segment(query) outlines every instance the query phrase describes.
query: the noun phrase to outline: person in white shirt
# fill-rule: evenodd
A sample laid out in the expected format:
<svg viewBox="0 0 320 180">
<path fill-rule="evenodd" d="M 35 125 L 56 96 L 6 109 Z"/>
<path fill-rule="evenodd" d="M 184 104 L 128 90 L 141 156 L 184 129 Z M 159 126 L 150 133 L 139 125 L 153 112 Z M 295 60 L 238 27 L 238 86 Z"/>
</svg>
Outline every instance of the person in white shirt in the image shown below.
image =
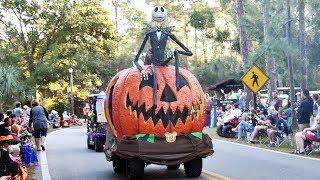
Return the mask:
<svg viewBox="0 0 320 180">
<path fill-rule="evenodd" d="M 237 104 L 233 104 L 233 110 L 231 111 L 231 115 L 232 114 L 238 118 L 242 115 L 242 111 L 239 109 L 239 105 Z"/>
</svg>

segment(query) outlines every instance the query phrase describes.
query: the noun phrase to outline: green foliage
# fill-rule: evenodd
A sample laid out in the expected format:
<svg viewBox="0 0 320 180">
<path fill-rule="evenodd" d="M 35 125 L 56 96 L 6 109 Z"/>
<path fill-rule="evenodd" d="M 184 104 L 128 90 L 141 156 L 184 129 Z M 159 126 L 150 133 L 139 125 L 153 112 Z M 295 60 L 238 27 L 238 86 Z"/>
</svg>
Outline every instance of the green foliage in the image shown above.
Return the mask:
<svg viewBox="0 0 320 180">
<path fill-rule="evenodd" d="M 76 98 L 84 100 L 89 93 L 96 91 L 105 79 L 110 79 L 111 75 L 108 73 L 114 51 L 114 39 L 115 35 L 114 28 L 108 18 L 108 13 L 106 9 L 101 6 L 99 0 L 81 1 L 51 0 L 41 3 L 37 1 L 19 0 L 5 0 L 0 4 L 3 9 L 1 19 L 5 26 L 5 34 L 7 38 L 2 39 L 2 46 L 1 51 L 13 53 L 0 57 L 0 62 L 6 64 L 11 64 L 15 65 L 19 68 L 28 87 L 36 88 L 40 94 L 44 104 L 50 108 L 57 106 L 62 103 L 67 104 L 69 96 L 68 85 L 68 79 L 69 75 L 68 68 L 72 67 L 74 70 L 74 78 L 75 94 Z M 5 18 L 4 12 L 10 12 L 10 15 L 14 17 L 18 24 L 13 24 L 11 20 Z"/>
<path fill-rule="evenodd" d="M 213 8 L 211 8 L 208 4 L 201 2 L 197 2 L 192 5 L 192 11 L 190 17 L 190 25 L 195 28 L 198 29 L 202 30 L 213 27 L 214 25 L 214 13 Z"/>
<path fill-rule="evenodd" d="M 21 81 L 20 76 L 19 70 L 15 67 L 11 66 L 0 66 L 0 111 L 4 105 L 4 107 L 10 107 L 15 101 L 23 99 L 24 95 L 25 95 L 24 86 L 23 82 Z"/>
</svg>

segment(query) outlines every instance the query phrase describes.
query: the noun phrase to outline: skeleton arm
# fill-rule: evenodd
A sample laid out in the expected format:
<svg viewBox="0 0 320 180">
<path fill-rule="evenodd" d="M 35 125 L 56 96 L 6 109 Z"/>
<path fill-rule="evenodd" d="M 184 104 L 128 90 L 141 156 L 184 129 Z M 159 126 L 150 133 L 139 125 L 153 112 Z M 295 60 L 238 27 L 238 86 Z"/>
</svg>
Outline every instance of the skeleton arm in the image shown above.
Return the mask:
<svg viewBox="0 0 320 180">
<path fill-rule="evenodd" d="M 142 68 L 138 62 L 140 56 L 148 40 L 149 36 L 150 35 L 146 35 L 143 41 L 142 45 L 141 45 L 137 55 L 136 56 L 134 60 L 134 62 L 136 66 L 139 70 L 141 73 L 142 69 Z"/>
<path fill-rule="evenodd" d="M 178 40 L 174 34 L 169 34 L 169 37 L 183 49 L 184 51 L 177 50 L 178 53 L 181 54 L 188 56 L 192 56 L 193 54 L 183 43 Z"/>
</svg>

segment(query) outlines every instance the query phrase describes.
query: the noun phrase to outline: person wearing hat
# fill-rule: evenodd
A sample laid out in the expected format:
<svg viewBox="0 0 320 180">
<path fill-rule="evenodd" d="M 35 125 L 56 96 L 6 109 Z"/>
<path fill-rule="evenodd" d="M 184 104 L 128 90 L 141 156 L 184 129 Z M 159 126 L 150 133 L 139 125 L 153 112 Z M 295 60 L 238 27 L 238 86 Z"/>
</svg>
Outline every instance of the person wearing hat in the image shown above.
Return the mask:
<svg viewBox="0 0 320 180">
<path fill-rule="evenodd" d="M 5 126 L 7 125 L 3 123 L 1 124 L 0 125 L 0 177 L 5 176 L 9 176 L 14 177 L 18 175 L 19 171 L 19 164 L 13 161 L 10 157 L 8 149 L 9 145 L 19 144 L 19 141 L 15 141 L 12 136 L 8 126 Z"/>
<path fill-rule="evenodd" d="M 305 89 L 303 89 L 301 95 L 301 99 L 302 99 L 297 110 L 297 117 L 299 130 L 302 131 L 306 128 L 309 128 L 310 126 L 310 119 L 313 113 L 313 101 L 309 94 L 309 91 Z"/>
</svg>

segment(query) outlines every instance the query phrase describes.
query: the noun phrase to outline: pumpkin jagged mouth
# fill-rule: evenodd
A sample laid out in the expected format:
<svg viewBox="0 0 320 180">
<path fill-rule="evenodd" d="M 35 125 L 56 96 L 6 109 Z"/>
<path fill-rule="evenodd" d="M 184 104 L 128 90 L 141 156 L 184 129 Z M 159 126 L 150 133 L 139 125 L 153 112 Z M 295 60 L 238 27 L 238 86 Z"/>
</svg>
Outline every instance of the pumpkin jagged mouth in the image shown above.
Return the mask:
<svg viewBox="0 0 320 180">
<path fill-rule="evenodd" d="M 157 109 L 157 105 L 152 106 L 149 110 L 146 110 L 144 102 L 140 107 L 136 101 L 135 103 L 130 100 L 129 94 L 127 94 L 126 105 L 126 106 L 133 115 L 137 118 L 142 112 L 144 119 L 145 122 L 149 120 L 150 116 L 153 122 L 154 126 L 161 120 L 165 129 L 166 128 L 168 127 L 170 121 L 175 127 L 177 123 L 180 118 L 184 125 L 185 124 L 188 116 L 191 116 L 191 121 L 195 117 L 200 113 L 200 107 L 202 103 L 200 97 L 197 104 L 192 106 L 191 110 L 189 108 L 185 106 L 181 112 L 179 108 L 177 108 L 174 112 L 169 105 L 169 109 L 165 112 L 162 106 L 159 111 L 156 114 L 155 110 Z"/>
</svg>

